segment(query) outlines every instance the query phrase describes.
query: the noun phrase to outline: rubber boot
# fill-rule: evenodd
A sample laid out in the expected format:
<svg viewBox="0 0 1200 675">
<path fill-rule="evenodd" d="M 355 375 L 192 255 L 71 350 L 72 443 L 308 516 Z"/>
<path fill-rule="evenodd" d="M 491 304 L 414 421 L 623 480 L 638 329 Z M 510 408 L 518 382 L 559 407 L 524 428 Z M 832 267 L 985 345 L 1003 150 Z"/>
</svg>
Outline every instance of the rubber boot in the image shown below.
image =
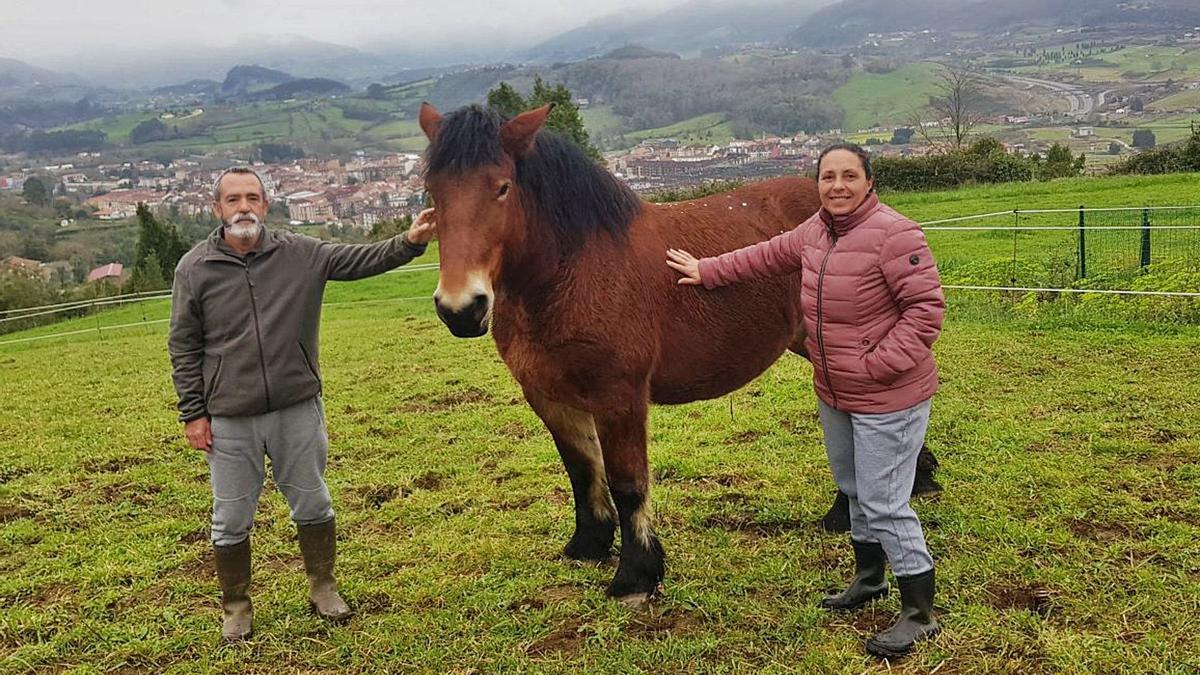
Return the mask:
<svg viewBox="0 0 1200 675">
<path fill-rule="evenodd" d="M 854 610 L 888 594 L 889 588 L 886 578 L 886 555 L 880 543 L 864 543 L 851 540 L 854 551 L 856 574 L 849 586 L 842 592 L 826 596 L 820 603 L 822 608 L 832 610 Z"/>
<path fill-rule="evenodd" d="M 239 641 L 251 637 L 253 611 L 251 599 L 248 592 L 251 580 L 251 552 L 249 538 L 240 543 L 230 546 L 214 546 L 214 560 L 219 583 L 222 593 L 222 637 L 228 641 Z"/>
<path fill-rule="evenodd" d="M 867 641 L 866 648 L 869 653 L 881 658 L 895 658 L 903 656 L 912 650 L 917 642 L 931 638 L 940 632 L 940 627 L 933 615 L 935 588 L 935 575 L 932 569 L 925 573 L 905 577 L 897 576 L 897 581 L 900 591 L 902 608 L 896 622 L 890 627 Z"/>
<path fill-rule="evenodd" d="M 833 503 L 825 516 L 821 519 L 820 524 L 825 531 L 836 533 L 849 532 L 851 527 L 849 509 L 849 503 L 847 495 L 839 490 L 836 495 Z"/>
<path fill-rule="evenodd" d="M 343 621 L 352 616 L 353 612 L 338 593 L 336 580 L 333 573 L 336 556 L 336 522 L 332 519 L 324 523 L 298 526 L 298 537 L 310 589 L 310 604 L 319 616 L 327 620 L 337 622 Z"/>
</svg>

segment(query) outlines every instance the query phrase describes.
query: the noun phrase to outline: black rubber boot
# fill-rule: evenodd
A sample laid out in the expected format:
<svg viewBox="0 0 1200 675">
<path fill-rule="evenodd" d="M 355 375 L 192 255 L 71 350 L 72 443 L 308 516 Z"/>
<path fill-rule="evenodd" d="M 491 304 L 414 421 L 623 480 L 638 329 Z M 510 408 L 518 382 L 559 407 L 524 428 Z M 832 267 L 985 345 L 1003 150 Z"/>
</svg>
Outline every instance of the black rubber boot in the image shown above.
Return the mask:
<svg viewBox="0 0 1200 675">
<path fill-rule="evenodd" d="M 214 561 L 219 583 L 222 593 L 222 636 L 227 641 L 233 642 L 247 639 L 251 636 L 253 611 L 252 604 L 248 591 L 251 581 L 251 552 L 249 538 L 241 543 L 230 546 L 214 546 Z"/>
<path fill-rule="evenodd" d="M 855 610 L 878 598 L 885 597 L 889 590 L 886 578 L 886 555 L 880 543 L 863 543 L 852 540 L 851 541 L 854 550 L 856 574 L 849 586 L 842 592 L 826 596 L 820 603 L 821 608 L 832 610 Z"/>
<path fill-rule="evenodd" d="M 333 519 L 324 523 L 298 526 L 299 543 L 310 588 L 310 603 L 314 610 L 324 619 L 335 622 L 345 621 L 353 615 L 353 611 L 338 594 L 337 584 L 333 574 L 336 555 L 336 527 Z"/>
<path fill-rule="evenodd" d="M 869 653 L 881 658 L 897 658 L 908 654 L 917 642 L 931 638 L 940 632 L 940 627 L 933 615 L 933 610 L 935 591 L 935 575 L 933 568 L 926 573 L 905 577 L 897 576 L 897 581 L 900 591 L 902 606 L 900 613 L 894 625 L 866 641 L 866 648 Z"/>
<path fill-rule="evenodd" d="M 935 479 L 934 475 L 939 466 L 937 459 L 927 445 L 923 445 L 917 457 L 917 465 L 912 492 L 912 496 L 925 495 L 929 496 L 939 494 L 943 488 Z"/>
<path fill-rule="evenodd" d="M 850 526 L 849 503 L 847 495 L 839 490 L 836 495 L 833 503 L 826 515 L 821 519 L 820 524 L 823 529 L 828 532 L 837 533 L 850 532 Z"/>
</svg>

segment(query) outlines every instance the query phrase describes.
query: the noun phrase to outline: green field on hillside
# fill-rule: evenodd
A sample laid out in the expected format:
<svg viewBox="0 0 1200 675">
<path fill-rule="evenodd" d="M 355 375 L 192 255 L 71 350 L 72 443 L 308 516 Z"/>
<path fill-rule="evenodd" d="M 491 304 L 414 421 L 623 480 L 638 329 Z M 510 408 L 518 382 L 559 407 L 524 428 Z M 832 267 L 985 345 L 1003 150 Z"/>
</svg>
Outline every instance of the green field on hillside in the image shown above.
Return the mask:
<svg viewBox="0 0 1200 675">
<path fill-rule="evenodd" d="M 636 131 L 623 134 L 626 140 L 634 143 L 649 139 L 672 138 L 686 144 L 726 144 L 734 139 L 726 113 L 709 113 L 663 127 Z"/>
<path fill-rule="evenodd" d="M 410 269 L 362 281 L 329 284 L 323 316 L 321 360 L 332 448 L 327 476 L 339 516 L 341 590 L 359 613 L 347 626 L 327 626 L 308 612 L 293 526 L 278 491 L 264 490 L 254 535 L 255 637 L 243 645 L 223 646 L 207 529 L 210 504 L 206 463 L 182 441 L 165 346 L 164 300 L 0 337 L 0 382 L 5 383 L 0 440 L 0 671 L 85 671 L 690 672 L 1067 672 L 1193 672 L 1200 668 L 1200 390 L 1195 363 L 1200 325 L 1107 321 L 1102 314 L 1058 323 L 1007 310 L 985 320 L 955 290 L 937 351 L 941 382 L 928 437 L 941 462 L 942 496 L 916 502 L 938 569 L 942 635 L 905 661 L 885 665 L 866 657 L 861 644 L 899 609 L 896 596 L 858 613 L 832 615 L 815 608 L 822 593 L 847 579 L 852 564 L 846 537 L 822 533 L 815 524 L 833 495 L 805 360 L 788 355 L 756 382 L 719 400 L 654 409 L 651 421 L 652 496 L 669 567 L 662 595 L 649 609 L 628 610 L 602 596 L 614 566 L 569 564 L 558 557 L 572 527 L 570 488 L 551 441 L 500 361 L 491 339 L 457 340 L 436 320 L 430 299 L 437 272 Z M 882 197 L 906 215 L 922 220 L 1017 208 L 1186 204 L 1198 175 L 1056 181 Z M 939 259 L 969 249 L 979 259 L 1003 255 L 1012 242 L 985 232 L 954 241 L 929 233 Z M 2 344 L 11 340 L 67 330 L 87 332 L 53 339 Z M 436 262 L 436 249 L 413 264 Z"/>
<path fill-rule="evenodd" d="M 1076 78 L 1095 83 L 1140 82 L 1159 82 L 1200 77 L 1200 50 L 1192 48 L 1140 45 L 1093 56 L 1099 62 L 1074 65 L 1053 63 L 1015 68 L 1016 72 L 1029 75 L 1048 75 Z"/>
<path fill-rule="evenodd" d="M 924 62 L 905 65 L 892 72 L 883 74 L 860 72 L 834 92 L 834 100 L 847 112 L 843 127 L 848 133 L 878 125 L 887 126 L 908 124 L 911 120 L 912 115 L 926 106 L 930 95 L 936 93 L 935 76 L 939 69 L 939 65 Z"/>
</svg>

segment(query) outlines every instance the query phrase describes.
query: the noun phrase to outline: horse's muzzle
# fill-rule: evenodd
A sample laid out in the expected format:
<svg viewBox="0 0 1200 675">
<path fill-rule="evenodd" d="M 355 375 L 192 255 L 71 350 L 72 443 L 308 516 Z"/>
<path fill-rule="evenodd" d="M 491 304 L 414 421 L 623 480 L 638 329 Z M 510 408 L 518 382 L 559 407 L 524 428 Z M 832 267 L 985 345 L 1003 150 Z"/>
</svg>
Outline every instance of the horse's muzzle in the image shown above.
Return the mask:
<svg viewBox="0 0 1200 675">
<path fill-rule="evenodd" d="M 464 308 L 453 310 L 446 308 L 435 297 L 435 306 L 438 316 L 456 338 L 471 338 L 483 336 L 487 333 L 490 310 L 490 300 L 488 296 L 483 294 L 478 294 L 473 297 L 472 302 Z"/>
</svg>

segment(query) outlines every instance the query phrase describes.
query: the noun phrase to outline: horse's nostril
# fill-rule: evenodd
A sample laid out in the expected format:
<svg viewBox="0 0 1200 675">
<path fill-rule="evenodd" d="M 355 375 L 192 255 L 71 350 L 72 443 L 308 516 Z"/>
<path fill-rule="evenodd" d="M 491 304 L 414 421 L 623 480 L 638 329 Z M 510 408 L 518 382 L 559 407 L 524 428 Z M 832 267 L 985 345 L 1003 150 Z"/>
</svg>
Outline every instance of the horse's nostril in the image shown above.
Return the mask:
<svg viewBox="0 0 1200 675">
<path fill-rule="evenodd" d="M 473 297 L 473 306 L 476 308 L 486 308 L 489 302 L 489 297 L 485 294 L 475 294 Z"/>
</svg>

